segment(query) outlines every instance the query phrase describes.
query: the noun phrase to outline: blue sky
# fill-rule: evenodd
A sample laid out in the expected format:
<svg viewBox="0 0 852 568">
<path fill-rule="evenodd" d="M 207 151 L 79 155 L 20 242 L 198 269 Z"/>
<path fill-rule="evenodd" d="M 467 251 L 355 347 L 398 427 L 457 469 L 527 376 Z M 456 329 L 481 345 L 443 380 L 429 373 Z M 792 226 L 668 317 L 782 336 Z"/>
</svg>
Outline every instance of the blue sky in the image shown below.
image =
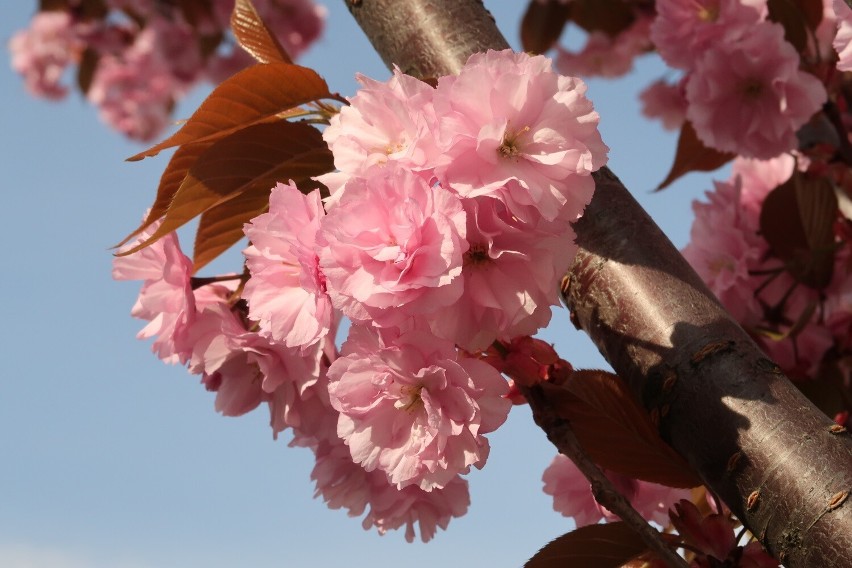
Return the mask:
<svg viewBox="0 0 852 568">
<path fill-rule="evenodd" d="M 360 523 L 312 498 L 311 453 L 272 439 L 264 411 L 234 419 L 216 415 L 211 394 L 181 368 L 163 365 L 150 352 L 149 346 L 133 339 L 142 323 L 128 316 L 139 286 L 110 280 L 111 246 L 133 228 L 152 199 L 166 156 L 138 163 L 123 160 L 141 149 L 99 123 L 95 111 L 75 94 L 58 104 L 31 98 L 9 66 L 6 50 L 0 69 L 0 170 L 4 203 L 0 211 L 0 260 L 3 266 L 0 392 L 0 565 L 9 568 L 217 568 L 243 566 L 302 568 L 353 566 L 424 568 L 438 566 L 519 566 L 543 544 L 571 528 L 541 491 L 541 474 L 555 452 L 532 422 L 528 408 L 515 408 L 505 426 L 491 436 L 492 450 L 487 467 L 470 475 L 473 504 L 468 515 L 455 521 L 430 544 L 407 544 L 399 531 L 382 537 L 360 528 Z M 665 175 L 672 160 L 675 137 L 639 116 L 636 93 L 666 70 L 655 57 L 645 57 L 632 75 L 618 82 L 591 81 L 589 93 L 601 115 L 604 139 L 612 149 L 610 165 L 679 247 L 685 245 L 692 216 L 689 202 L 711 186 L 707 176 L 690 176 L 660 195 L 649 192 Z M 328 2 L 330 16 L 325 37 L 300 63 L 316 68 L 336 91 L 353 95 L 355 71 L 383 79 L 388 73 L 340 1 Z M 566 312 L 560 311 L 544 334 L 575 367 L 601 367 L 604 363 L 590 342 L 569 325 Z M 15 30 L 26 26 L 36 3 L 21 0 L 0 6 L 0 38 L 4 44 Z M 510 42 L 517 47 L 518 25 L 524 2 L 486 1 Z M 204 95 L 200 91 L 177 108 L 177 118 L 187 118 Z M 220 270 L 237 270 L 238 257 L 232 255 Z"/>
</svg>

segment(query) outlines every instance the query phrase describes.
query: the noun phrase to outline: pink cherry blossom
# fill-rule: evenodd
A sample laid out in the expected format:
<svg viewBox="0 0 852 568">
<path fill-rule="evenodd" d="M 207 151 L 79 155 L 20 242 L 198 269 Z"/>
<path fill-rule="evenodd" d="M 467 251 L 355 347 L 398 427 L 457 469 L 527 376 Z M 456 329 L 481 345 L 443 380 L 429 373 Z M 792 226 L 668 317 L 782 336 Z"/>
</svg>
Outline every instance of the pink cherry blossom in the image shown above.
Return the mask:
<svg viewBox="0 0 852 568">
<path fill-rule="evenodd" d="M 322 442 L 315 451 L 317 461 L 310 477 L 316 482 L 315 498 L 320 495 L 331 509 L 345 508 L 350 516 L 360 516 L 370 507 L 362 523 L 365 530 L 375 526 L 381 534 L 404 527 L 406 540 L 411 543 L 416 536 L 415 525 L 419 525 L 420 539 L 426 543 L 434 537 L 437 528 L 446 529 L 451 518 L 464 515 L 470 503 L 467 482 L 458 476 L 454 478 L 443 488 L 426 491 L 414 486 L 398 489 L 389 482 L 384 472 L 377 470 L 370 472 L 353 462 L 348 449 L 341 440 Z"/>
<path fill-rule="evenodd" d="M 608 148 L 602 142 L 598 128 L 598 115 L 585 95 L 586 87 L 582 80 L 556 75 L 547 58 L 502 50 L 472 55 L 458 76 L 442 77 L 439 81 L 434 103 L 439 122 L 437 136 L 444 153 L 435 172 L 443 183 L 465 197 L 487 195 L 504 200 L 516 216 L 531 206 L 547 219 L 552 220 L 558 216 L 569 221 L 577 218 L 591 198 L 594 184 L 589 174 L 606 164 Z"/>
<path fill-rule="evenodd" d="M 177 94 L 181 92 L 181 86 L 175 79 L 167 58 L 157 50 L 157 33 L 152 29 L 142 30 L 131 48 L 121 55 L 106 54 L 101 59 L 87 95 L 90 101 L 99 108 L 101 118 L 109 125 L 131 138 L 143 141 L 149 141 L 158 135 L 168 123 L 171 107 Z"/>
<path fill-rule="evenodd" d="M 755 285 L 749 272 L 766 253 L 766 244 L 758 235 L 757 217 L 749 215 L 741 207 L 741 182 L 737 180 L 733 183 L 715 182 L 715 191 L 707 193 L 708 203 L 694 202 L 693 209 L 695 216 L 690 235 L 690 242 L 682 253 L 708 286 L 737 320 L 742 323 L 747 319 L 752 320 L 751 314 L 760 313 L 760 307 L 754 296 Z"/>
<path fill-rule="evenodd" d="M 458 301 L 425 318 L 434 333 L 470 351 L 484 350 L 496 339 L 511 339 L 517 336 L 534 334 L 550 321 L 552 305 L 559 305 L 559 283 L 576 253 L 573 231 L 568 223 L 551 223 L 541 220 L 536 224 L 524 223 L 513 216 L 503 203 L 493 199 L 481 197 L 463 201 L 467 212 L 467 237 L 470 247 L 464 256 L 464 267 L 461 274 L 464 290 Z"/>
<path fill-rule="evenodd" d="M 797 147 L 796 131 L 818 111 L 826 99 L 825 87 L 814 76 L 799 70 L 799 58 L 795 49 L 785 41 L 781 25 L 764 22 L 752 27 L 747 35 L 736 42 L 718 44 L 715 48 L 706 50 L 698 59 L 686 85 L 686 96 L 689 103 L 687 115 L 702 142 L 715 149 L 767 160 Z"/>
<path fill-rule="evenodd" d="M 393 76 L 388 82 L 382 83 L 358 74 L 357 79 L 361 86 L 357 94 L 350 99 L 350 106 L 344 106 L 331 120 L 323 135 L 334 155 L 335 165 L 339 170 L 350 175 L 361 175 L 372 166 L 385 164 L 389 161 L 396 162 L 413 171 L 429 170 L 433 167 L 437 152 L 431 133 L 436 121 L 432 105 L 435 90 L 427 84 L 395 69 Z"/>
<path fill-rule="evenodd" d="M 12 66 L 15 71 L 23 76 L 27 90 L 34 95 L 52 99 L 59 99 L 67 95 L 67 87 L 61 83 L 65 72 L 69 65 L 77 62 L 85 48 L 85 44 L 80 35 L 79 26 L 69 13 L 60 11 L 43 11 L 36 14 L 33 18 L 28 29 L 15 33 L 9 41 L 9 47 L 12 57 Z"/>
<path fill-rule="evenodd" d="M 470 499 L 467 481 L 458 476 L 454 477 L 441 488 L 437 488 L 427 492 L 415 486 L 408 486 L 400 490 L 388 483 L 373 471 L 370 475 L 371 489 L 370 511 L 361 523 L 365 529 L 375 525 L 380 534 L 405 526 L 405 537 L 408 542 L 413 542 L 415 535 L 414 524 L 418 525 L 422 542 L 427 542 L 435 536 L 437 528 L 446 529 L 450 520 L 455 517 L 461 517 L 466 513 L 470 503 Z"/>
<path fill-rule="evenodd" d="M 734 43 L 752 32 L 754 26 L 763 20 L 765 11 L 765 0 L 754 1 L 728 0 L 657 0 L 656 5 L 657 17 L 651 27 L 651 38 L 663 59 L 671 66 L 686 69 L 693 68 L 697 58 L 706 52 L 718 50 L 724 44 Z"/>
<path fill-rule="evenodd" d="M 783 154 L 769 160 L 760 160 L 738 157 L 733 161 L 731 179 L 740 179 L 742 191 L 739 197 L 740 205 L 743 211 L 743 215 L 747 216 L 749 225 L 753 230 L 758 231 L 760 212 L 764 201 L 769 193 L 777 187 L 790 179 L 796 166 L 796 159 L 790 154 Z"/>
<path fill-rule="evenodd" d="M 619 77 L 629 72 L 633 67 L 633 60 L 638 56 L 653 49 L 649 36 L 651 18 L 639 17 L 626 29 L 614 37 L 600 31 L 593 31 L 589 33 L 585 46 L 578 52 L 572 52 L 557 45 L 558 54 L 555 63 L 556 68 L 561 74 L 588 77 L 597 76 L 611 78 Z"/>
<path fill-rule="evenodd" d="M 574 519 L 578 527 L 596 523 L 603 519 L 608 522 L 616 521 L 620 518 L 599 504 L 593 496 L 590 483 L 571 460 L 559 453 L 543 473 L 544 492 L 553 497 L 555 510 L 563 515 Z M 676 489 L 633 479 L 613 472 L 604 472 L 618 491 L 628 499 L 639 514 L 647 520 L 665 527 L 668 523 L 668 510 L 675 502 L 690 497 L 690 489 Z"/>
<path fill-rule="evenodd" d="M 374 168 L 366 179 L 354 178 L 345 186 L 340 202 L 322 221 L 320 267 L 327 280 L 328 291 L 335 306 L 356 321 L 374 320 L 380 325 L 397 325 L 401 319 L 453 303 L 461 293 L 462 258 L 467 248 L 465 237 L 465 214 L 458 197 L 439 186 L 431 187 L 415 174 L 390 165 L 385 168 Z"/>
<path fill-rule="evenodd" d="M 215 407 L 226 416 L 237 416 L 249 412 L 265 401 L 269 404 L 274 435 L 288 427 L 298 428 L 302 426 L 302 409 L 306 400 L 321 395 L 315 388 L 322 374 L 321 359 L 323 346 L 317 343 L 312 350 L 304 351 L 288 348 L 247 330 L 241 318 L 227 302 L 208 305 L 199 315 L 191 330 L 192 357 L 189 365 L 191 373 L 202 374 L 202 381 L 208 389 L 217 393 Z"/>
<path fill-rule="evenodd" d="M 503 396 L 508 392 L 506 381 L 487 363 L 475 359 L 460 357 L 452 344 L 420 331 L 411 331 L 396 337 L 386 334 L 384 338 L 366 326 L 353 326 L 339 357 L 328 370 L 331 405 L 339 412 L 338 434 L 348 445 L 353 459 L 368 471 L 383 470 L 391 484 L 401 488 L 413 485 L 427 491 L 445 486 L 460 473 L 466 473 L 472 464 L 480 468 L 488 457 L 489 445 L 483 435 L 496 429 L 506 418 L 510 404 Z"/>
<path fill-rule="evenodd" d="M 141 339 L 155 338 L 152 348 L 159 358 L 168 363 L 186 363 L 190 354 L 190 347 L 187 342 L 187 333 L 195 317 L 196 307 L 190 280 L 192 272 L 192 261 L 182 253 L 176 233 L 170 233 L 149 246 L 127 256 L 118 256 L 114 259 L 112 277 L 117 280 L 142 280 L 143 284 L 138 298 L 131 312 L 134 317 L 150 321 L 136 336 Z M 120 249 L 119 253 L 129 250 L 138 244 L 147 240 L 159 226 L 159 221 L 140 234 L 132 241 Z"/>
<path fill-rule="evenodd" d="M 316 238 L 324 212 L 318 190 L 305 195 L 292 182 L 287 185 L 279 183 L 271 192 L 268 212 L 254 218 L 245 227 L 245 234 L 252 243 L 244 252 L 251 277 L 246 283 L 242 297 L 248 301 L 250 318 L 259 321 L 260 333 L 291 347 L 306 347 L 315 343 L 328 334 L 333 324 L 334 315 L 330 299 L 326 292 L 325 277 L 319 269 Z"/>
<path fill-rule="evenodd" d="M 652 83 L 641 92 L 639 96 L 642 103 L 642 114 L 648 118 L 660 119 L 665 129 L 670 130 L 675 130 L 681 127 L 685 119 L 687 104 L 685 96 L 683 82 L 676 84 L 670 84 L 661 79 Z"/>
<path fill-rule="evenodd" d="M 837 68 L 842 71 L 852 71 L 852 9 L 842 0 L 833 0 L 833 7 L 837 23 L 837 33 L 833 41 L 833 45 L 838 54 L 838 59 Z"/>
</svg>

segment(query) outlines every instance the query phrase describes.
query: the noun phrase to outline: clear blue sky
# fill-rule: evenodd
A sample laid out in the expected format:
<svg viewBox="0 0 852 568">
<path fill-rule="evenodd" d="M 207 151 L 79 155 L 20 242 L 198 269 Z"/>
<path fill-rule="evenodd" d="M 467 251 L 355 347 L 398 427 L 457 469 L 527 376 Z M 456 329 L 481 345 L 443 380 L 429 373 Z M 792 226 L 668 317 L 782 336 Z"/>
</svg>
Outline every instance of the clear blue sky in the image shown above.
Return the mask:
<svg viewBox="0 0 852 568">
<path fill-rule="evenodd" d="M 76 93 L 59 105 L 31 98 L 10 69 L 7 49 L 0 67 L 0 169 L 3 197 L 0 247 L 2 307 L 0 393 L 0 567 L 9 568 L 219 568 L 241 566 L 302 568 L 353 567 L 519 566 L 543 544 L 570 529 L 570 522 L 553 512 L 539 478 L 555 451 L 532 423 L 528 408 L 515 408 L 505 426 L 490 437 L 493 451 L 486 467 L 470 476 L 473 503 L 468 515 L 455 521 L 430 544 L 406 544 L 400 531 L 383 536 L 362 530 L 359 522 L 312 499 L 311 453 L 272 440 L 265 411 L 232 420 L 215 414 L 211 394 L 181 368 L 162 365 L 135 336 L 142 323 L 128 316 L 139 286 L 110 280 L 111 246 L 133 228 L 152 199 L 166 156 L 136 164 L 122 161 L 140 149 L 106 128 Z M 646 57 L 631 76 L 619 82 L 592 81 L 589 93 L 601 113 L 604 139 L 612 149 L 610 165 L 679 247 L 685 244 L 692 216 L 689 202 L 711 186 L 707 176 L 690 176 L 662 194 L 650 194 L 671 164 L 675 138 L 639 116 L 636 93 L 666 71 L 656 58 Z M 323 73 L 334 90 L 352 95 L 356 70 L 380 79 L 389 75 L 339 0 L 328 0 L 330 15 L 326 36 L 301 62 Z M 590 342 L 572 329 L 563 310 L 544 334 L 575 367 L 600 367 L 604 363 Z M 27 25 L 36 1 L 18 0 L 0 6 L 0 37 L 5 45 L 12 32 Z M 486 0 L 511 43 L 517 47 L 517 28 L 524 1 Z M 177 117 L 187 118 L 204 94 L 198 93 L 178 108 Z M 221 270 L 237 269 L 237 260 Z"/>
</svg>

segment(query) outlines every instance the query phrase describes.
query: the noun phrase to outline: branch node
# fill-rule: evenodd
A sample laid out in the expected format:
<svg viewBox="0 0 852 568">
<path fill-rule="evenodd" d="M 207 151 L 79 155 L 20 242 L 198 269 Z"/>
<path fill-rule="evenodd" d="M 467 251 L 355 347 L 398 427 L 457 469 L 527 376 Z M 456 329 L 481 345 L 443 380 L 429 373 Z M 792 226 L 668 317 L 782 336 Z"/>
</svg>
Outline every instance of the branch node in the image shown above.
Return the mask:
<svg viewBox="0 0 852 568">
<path fill-rule="evenodd" d="M 729 475 L 733 473 L 737 467 L 743 455 L 741 451 L 737 451 L 730 456 L 727 462 L 726 471 Z"/>
<path fill-rule="evenodd" d="M 758 504 L 758 501 L 760 493 L 758 490 L 754 490 L 747 498 L 746 507 L 748 511 L 752 511 Z"/>
<path fill-rule="evenodd" d="M 704 360 L 714 354 L 730 350 L 734 347 L 735 342 L 731 340 L 719 340 L 721 341 L 712 342 L 705 345 L 696 352 L 690 359 L 690 363 L 694 366 L 696 366 Z"/>
</svg>

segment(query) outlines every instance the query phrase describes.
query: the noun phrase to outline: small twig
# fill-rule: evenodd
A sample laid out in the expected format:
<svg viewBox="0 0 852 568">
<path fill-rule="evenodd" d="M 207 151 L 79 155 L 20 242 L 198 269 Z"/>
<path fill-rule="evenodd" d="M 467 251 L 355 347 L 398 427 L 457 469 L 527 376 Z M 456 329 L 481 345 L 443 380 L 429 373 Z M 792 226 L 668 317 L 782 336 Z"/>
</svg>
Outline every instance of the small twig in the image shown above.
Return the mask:
<svg viewBox="0 0 852 568">
<path fill-rule="evenodd" d="M 535 421 L 545 432 L 549 440 L 555 445 L 559 452 L 570 458 L 590 482 L 595 499 L 608 510 L 614 513 L 635 530 L 649 548 L 671 568 L 688 568 L 686 561 L 667 545 L 659 532 L 655 529 L 635 510 L 627 499 L 621 494 L 582 448 L 568 421 L 556 413 L 541 388 L 537 386 L 529 387 L 521 386 L 521 390 L 532 408 Z"/>
</svg>

